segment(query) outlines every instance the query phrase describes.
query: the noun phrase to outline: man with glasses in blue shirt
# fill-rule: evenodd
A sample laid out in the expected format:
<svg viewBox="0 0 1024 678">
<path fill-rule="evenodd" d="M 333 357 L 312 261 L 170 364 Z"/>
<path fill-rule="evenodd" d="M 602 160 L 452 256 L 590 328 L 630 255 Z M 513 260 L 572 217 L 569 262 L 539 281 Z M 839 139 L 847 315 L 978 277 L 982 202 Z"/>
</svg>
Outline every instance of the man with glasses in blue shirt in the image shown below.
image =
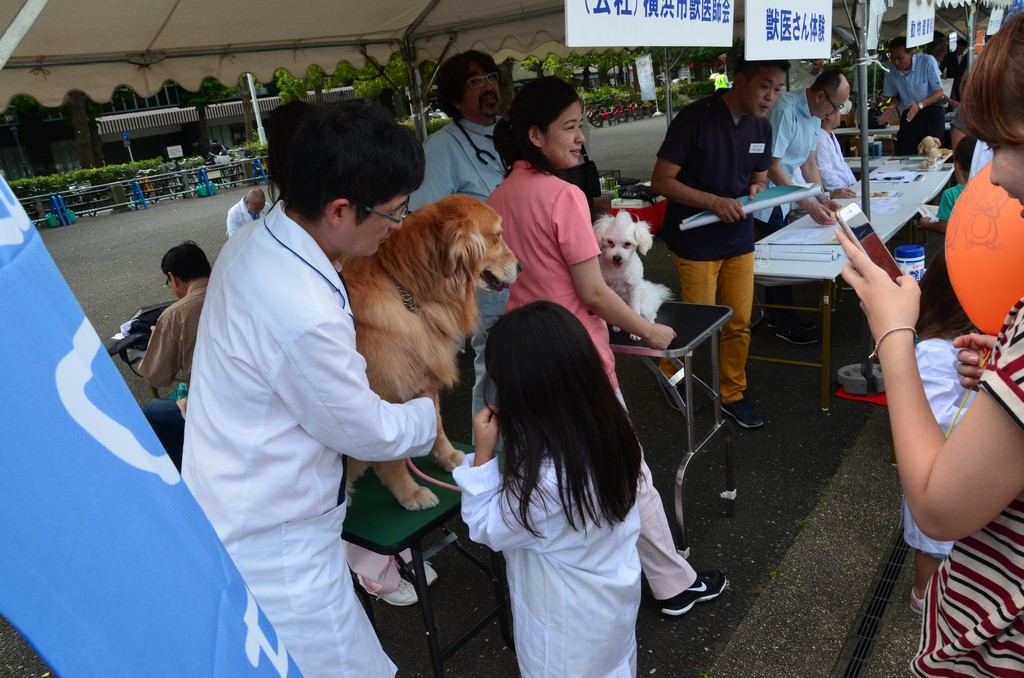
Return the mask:
<svg viewBox="0 0 1024 678">
<path fill-rule="evenodd" d="M 769 185 L 792 185 L 798 169 L 805 183 L 822 184 L 816 157 L 816 141 L 822 119 L 839 110 L 848 100 L 851 88 L 845 76 L 837 69 L 825 69 L 805 91 L 795 90 L 783 95 L 767 115 L 772 127 L 772 148 L 773 162 L 768 171 Z M 768 322 L 778 337 L 795 344 L 812 344 L 818 341 L 815 323 L 800 320 L 793 311 L 786 309 L 768 309 Z M 791 214 L 789 203 L 771 209 L 761 210 L 755 214 L 759 235 L 765 237 L 783 228 L 795 215 Z M 818 224 L 829 225 L 836 223 L 831 213 L 840 207 L 826 194 L 817 198 L 807 198 L 795 203 Z M 771 286 L 766 288 L 765 299 L 767 304 L 793 306 L 792 286 Z"/>
</svg>

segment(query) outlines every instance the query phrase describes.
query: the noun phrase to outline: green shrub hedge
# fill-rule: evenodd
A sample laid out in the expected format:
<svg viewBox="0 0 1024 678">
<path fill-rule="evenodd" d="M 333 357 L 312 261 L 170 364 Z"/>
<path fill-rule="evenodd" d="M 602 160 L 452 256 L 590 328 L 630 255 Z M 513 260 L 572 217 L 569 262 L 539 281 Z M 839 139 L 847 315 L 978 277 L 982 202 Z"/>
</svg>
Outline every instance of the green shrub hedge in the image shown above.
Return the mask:
<svg viewBox="0 0 1024 678">
<path fill-rule="evenodd" d="M 16 196 L 20 198 L 68 190 L 70 186 L 87 182 L 93 185 L 105 184 L 134 178 L 140 170 L 159 170 L 163 161 L 159 158 L 142 160 L 124 164 L 108 165 L 99 168 L 71 170 L 67 172 L 15 180 L 9 183 Z M 204 163 L 201 157 L 182 158 L 176 161 L 179 168 L 186 169 L 200 166 Z"/>
</svg>

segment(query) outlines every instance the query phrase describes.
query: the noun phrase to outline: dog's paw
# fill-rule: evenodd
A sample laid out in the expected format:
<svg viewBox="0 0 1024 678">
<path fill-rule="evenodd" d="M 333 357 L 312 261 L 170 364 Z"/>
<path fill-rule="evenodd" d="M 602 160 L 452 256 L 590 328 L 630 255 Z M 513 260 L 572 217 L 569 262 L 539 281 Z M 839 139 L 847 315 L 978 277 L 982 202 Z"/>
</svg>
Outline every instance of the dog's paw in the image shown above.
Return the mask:
<svg viewBox="0 0 1024 678">
<path fill-rule="evenodd" d="M 434 458 L 437 465 L 445 471 L 449 472 L 461 465 L 466 455 L 461 451 L 453 447 L 440 453 L 435 453 Z"/>
<path fill-rule="evenodd" d="M 439 499 L 432 491 L 424 487 L 420 486 L 412 495 L 404 499 L 399 500 L 400 504 L 406 509 L 410 511 L 418 511 L 436 507 L 439 503 Z"/>
</svg>

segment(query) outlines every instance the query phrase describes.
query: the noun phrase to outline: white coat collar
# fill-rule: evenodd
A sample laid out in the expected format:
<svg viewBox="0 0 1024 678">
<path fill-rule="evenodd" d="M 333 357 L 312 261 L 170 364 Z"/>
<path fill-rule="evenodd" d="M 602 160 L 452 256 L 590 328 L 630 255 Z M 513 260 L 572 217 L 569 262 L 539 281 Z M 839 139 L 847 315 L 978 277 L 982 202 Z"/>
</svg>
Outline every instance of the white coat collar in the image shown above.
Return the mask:
<svg viewBox="0 0 1024 678">
<path fill-rule="evenodd" d="M 347 297 L 347 292 L 344 288 L 338 273 L 328 258 L 309 233 L 296 222 L 285 214 L 283 201 L 278 201 L 264 219 L 264 226 L 273 238 L 315 270 L 344 296 Z"/>
</svg>

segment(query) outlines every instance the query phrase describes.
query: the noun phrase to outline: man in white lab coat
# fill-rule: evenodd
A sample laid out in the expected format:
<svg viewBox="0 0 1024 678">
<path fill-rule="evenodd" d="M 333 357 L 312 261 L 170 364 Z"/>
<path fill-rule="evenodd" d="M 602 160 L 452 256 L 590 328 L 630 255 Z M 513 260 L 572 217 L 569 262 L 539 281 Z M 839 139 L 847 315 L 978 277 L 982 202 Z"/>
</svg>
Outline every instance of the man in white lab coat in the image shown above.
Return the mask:
<svg viewBox="0 0 1024 678">
<path fill-rule="evenodd" d="M 406 198 L 423 180 L 424 154 L 413 134 L 397 126 L 381 108 L 364 102 L 348 102 L 312 114 L 301 122 L 287 150 L 291 184 L 287 202 L 278 202 L 259 226 L 240 231 L 222 248 L 210 279 L 194 356 L 182 475 L 289 652 L 305 676 L 392 676 L 395 672 L 355 596 L 340 537 L 346 511 L 343 493 L 347 456 L 368 460 L 385 460 L 427 454 L 437 433 L 433 401 L 426 396 L 399 406 L 382 401 L 368 388 L 363 357 L 356 351 L 355 324 L 344 282 L 331 263 L 342 255 L 371 255 L 407 215 Z"/>
</svg>

